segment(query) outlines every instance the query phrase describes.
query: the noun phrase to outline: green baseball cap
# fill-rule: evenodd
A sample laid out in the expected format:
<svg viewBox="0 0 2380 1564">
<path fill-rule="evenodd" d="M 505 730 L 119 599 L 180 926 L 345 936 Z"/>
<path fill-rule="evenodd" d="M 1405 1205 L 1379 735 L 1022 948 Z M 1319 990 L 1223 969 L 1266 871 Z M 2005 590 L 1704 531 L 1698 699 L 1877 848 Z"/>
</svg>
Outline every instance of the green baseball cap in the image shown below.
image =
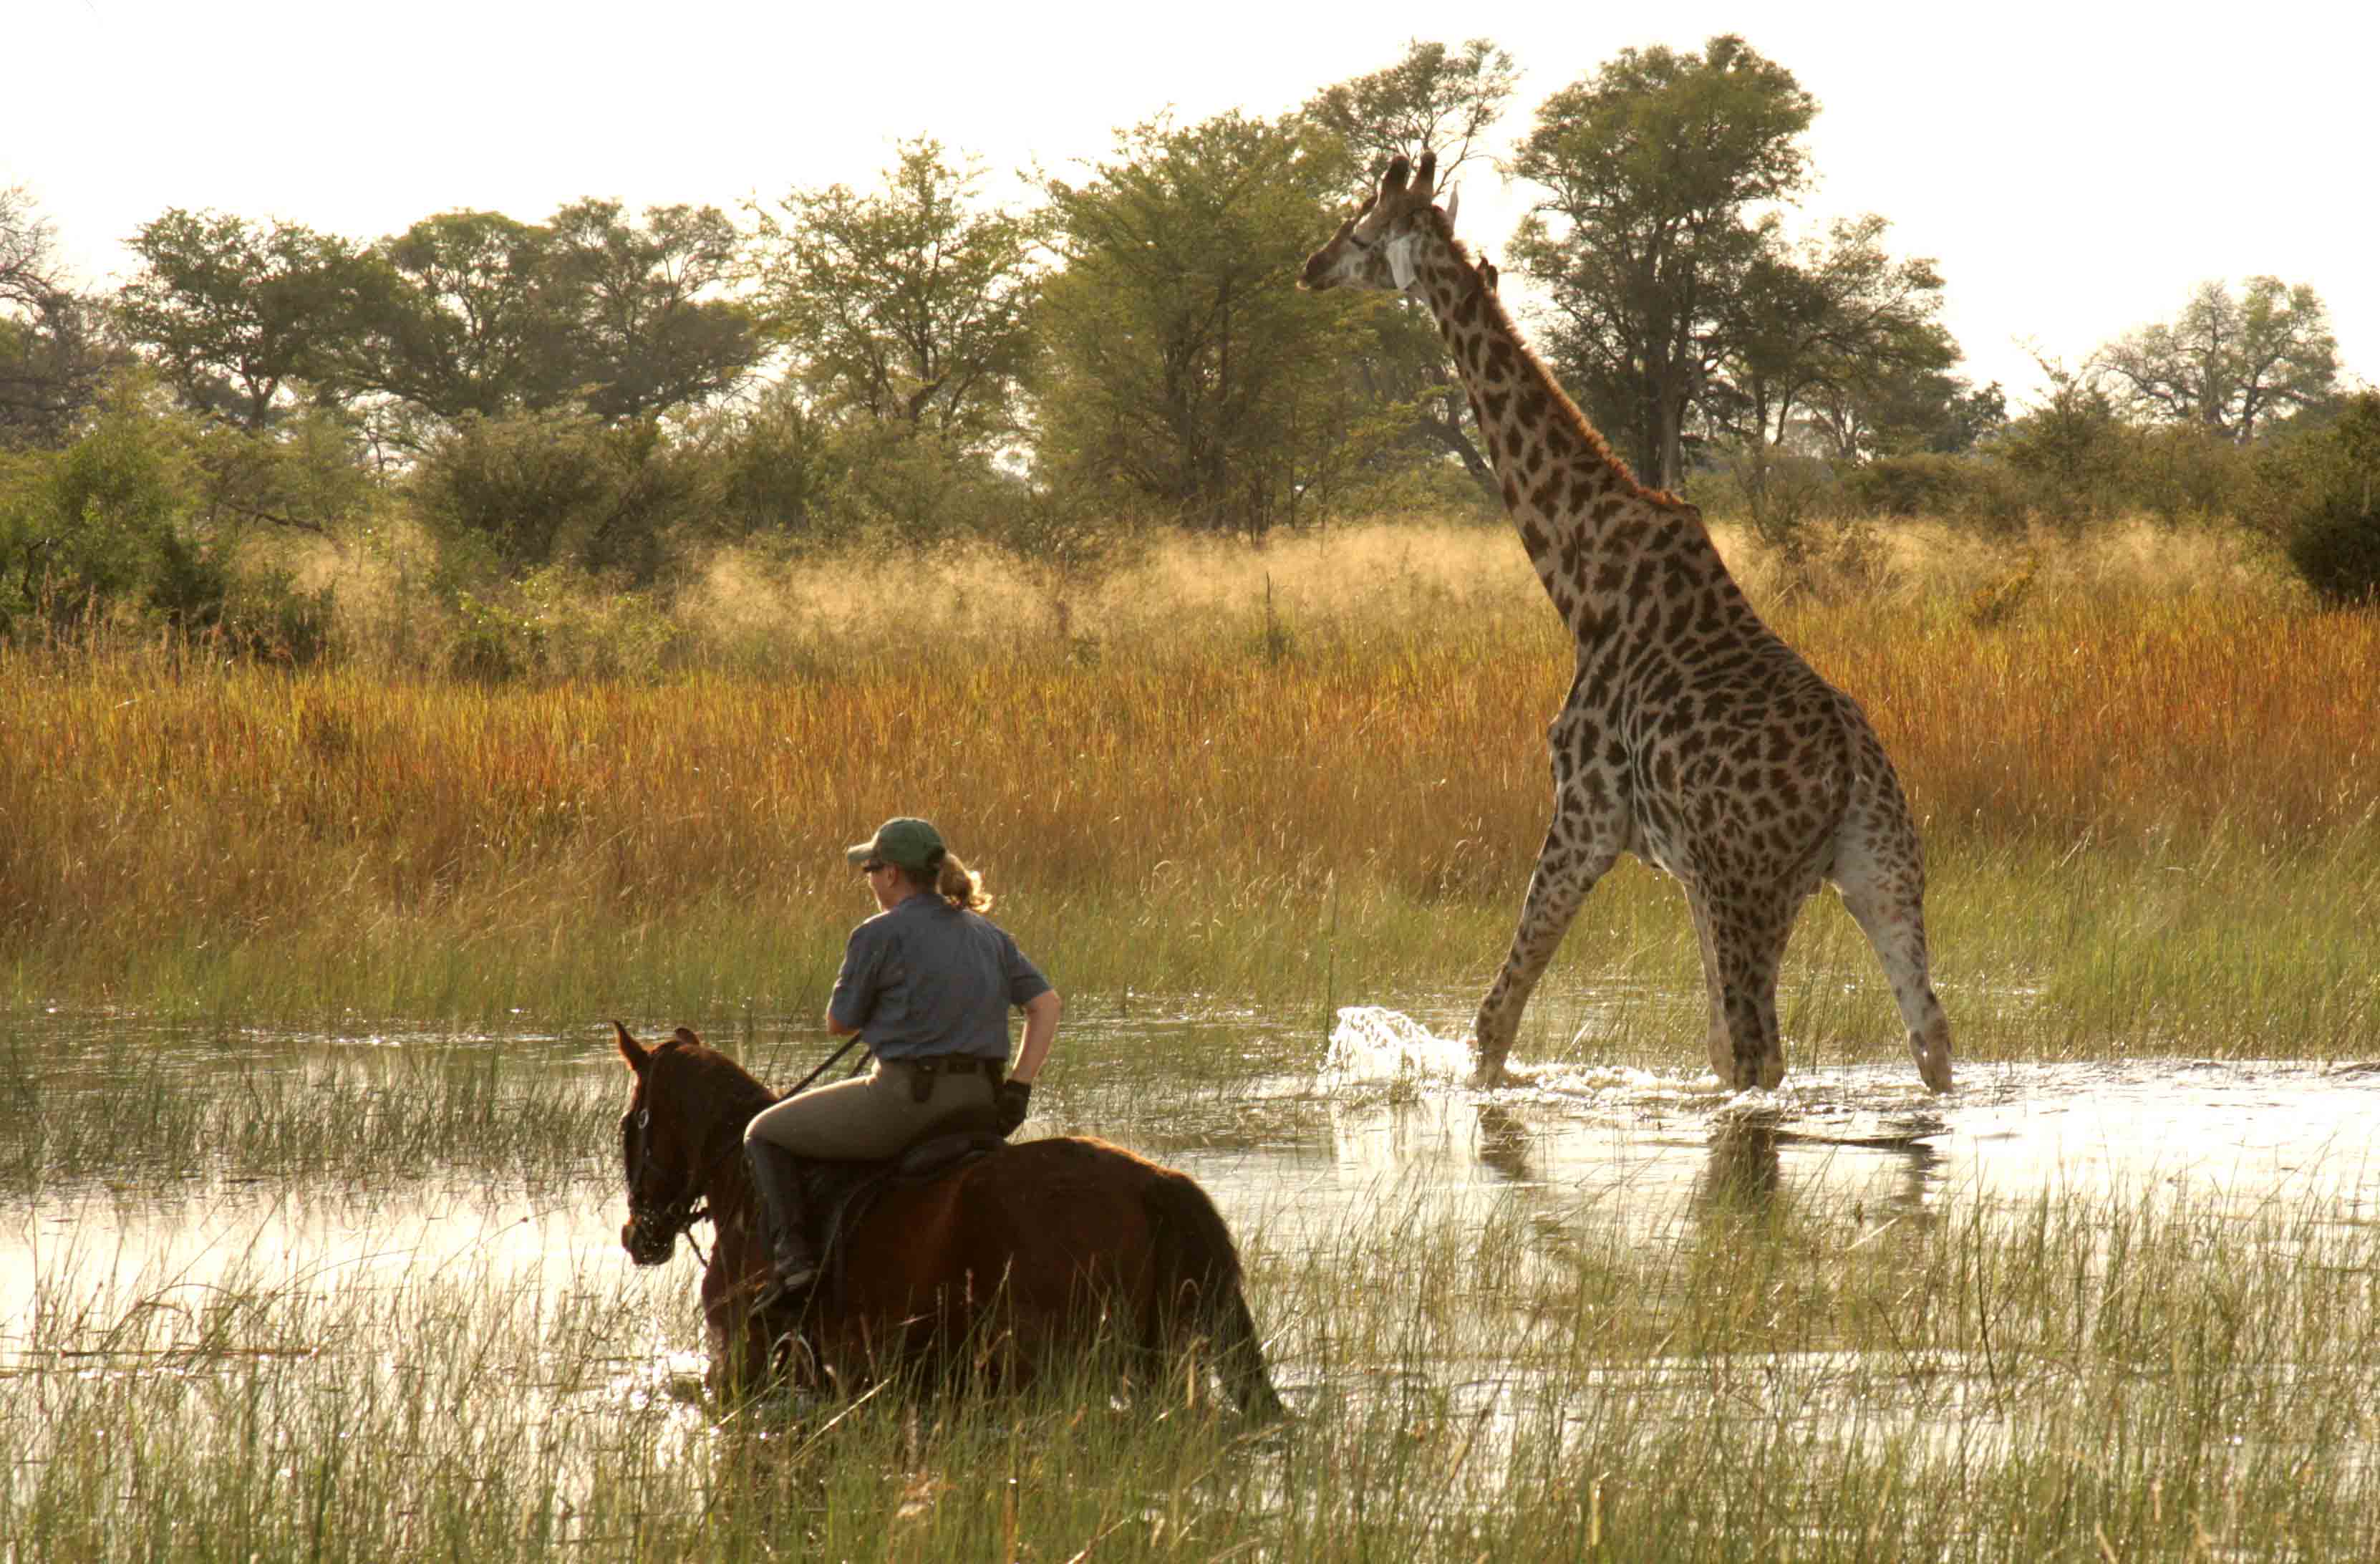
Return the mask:
<svg viewBox="0 0 2380 1564">
<path fill-rule="evenodd" d="M 846 849 L 847 860 L 857 865 L 874 858 L 918 872 L 930 869 L 947 849 L 933 825 L 921 818 L 904 817 L 888 819 L 868 841 L 853 845 Z"/>
</svg>

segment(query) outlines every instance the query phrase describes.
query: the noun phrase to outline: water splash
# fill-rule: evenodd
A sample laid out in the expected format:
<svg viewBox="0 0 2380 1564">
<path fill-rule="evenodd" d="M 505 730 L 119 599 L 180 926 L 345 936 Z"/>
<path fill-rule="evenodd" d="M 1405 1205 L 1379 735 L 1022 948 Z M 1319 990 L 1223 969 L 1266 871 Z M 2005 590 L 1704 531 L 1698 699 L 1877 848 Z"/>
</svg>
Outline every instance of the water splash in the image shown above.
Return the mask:
<svg viewBox="0 0 2380 1564">
<path fill-rule="evenodd" d="M 1349 1006 L 1339 1009 L 1326 1054 L 1318 1074 L 1318 1087 L 1326 1090 L 1338 1085 L 1466 1080 L 1472 1068 L 1471 1051 L 1465 1040 L 1439 1038 L 1420 1023 L 1399 1012 L 1378 1006 Z"/>
</svg>

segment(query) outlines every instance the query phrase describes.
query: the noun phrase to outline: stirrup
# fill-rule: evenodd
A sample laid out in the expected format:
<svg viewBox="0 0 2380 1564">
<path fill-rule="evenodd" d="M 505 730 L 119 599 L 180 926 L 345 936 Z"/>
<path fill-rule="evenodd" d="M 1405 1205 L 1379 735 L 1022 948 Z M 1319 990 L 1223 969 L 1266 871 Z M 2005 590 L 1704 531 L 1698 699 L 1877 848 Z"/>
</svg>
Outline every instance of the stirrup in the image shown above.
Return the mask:
<svg viewBox="0 0 2380 1564">
<path fill-rule="evenodd" d="M 772 1270 L 771 1279 L 755 1299 L 751 1306 L 754 1313 L 764 1313 L 806 1298 L 815 1287 L 820 1277 L 820 1267 L 813 1263 L 801 1267 L 789 1276 Z"/>
</svg>

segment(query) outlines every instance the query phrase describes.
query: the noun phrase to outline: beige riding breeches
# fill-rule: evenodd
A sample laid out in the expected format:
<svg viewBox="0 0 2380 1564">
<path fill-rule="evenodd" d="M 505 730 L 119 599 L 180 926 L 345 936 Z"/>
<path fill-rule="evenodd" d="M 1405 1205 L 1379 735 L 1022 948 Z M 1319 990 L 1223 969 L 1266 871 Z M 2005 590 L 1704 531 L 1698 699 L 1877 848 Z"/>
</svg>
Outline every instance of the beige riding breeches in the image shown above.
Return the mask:
<svg viewBox="0 0 2380 1564">
<path fill-rule="evenodd" d="M 868 1160 L 891 1158 L 935 1134 L 978 1128 L 990 1130 L 1001 1061 L 974 1061 L 977 1067 L 959 1073 L 938 1061 L 926 1098 L 919 1102 L 916 1085 L 918 1065 L 909 1061 L 877 1061 L 867 1074 L 828 1086 L 808 1090 L 761 1111 L 747 1124 L 746 1140 L 764 1139 L 801 1158 L 829 1160 Z"/>
</svg>

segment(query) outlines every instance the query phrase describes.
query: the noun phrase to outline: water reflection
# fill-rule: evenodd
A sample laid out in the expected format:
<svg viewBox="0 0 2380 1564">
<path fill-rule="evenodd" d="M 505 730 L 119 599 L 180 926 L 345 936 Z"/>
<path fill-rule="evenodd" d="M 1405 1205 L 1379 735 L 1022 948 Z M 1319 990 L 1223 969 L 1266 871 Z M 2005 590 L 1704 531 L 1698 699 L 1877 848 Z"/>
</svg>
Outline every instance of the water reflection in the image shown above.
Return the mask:
<svg viewBox="0 0 2380 1564">
<path fill-rule="evenodd" d="M 1715 1218 L 1840 1202 L 1864 1221 L 1932 1222 L 1949 1199 L 2018 1207 L 2048 1194 L 2119 1197 L 2172 1188 L 2237 1218 L 2315 1203 L 2348 1221 L 2369 1221 L 2380 1192 L 2369 1126 L 2380 1121 L 2380 1072 L 2285 1063 L 2141 1060 L 2083 1064 L 1964 1062 L 1958 1092 L 1934 1099 L 1902 1068 L 1799 1070 L 1776 1093 L 1727 1094 L 1699 1073 L 1600 1066 L 1541 1067 L 1504 1092 L 1473 1092 L 1459 1040 L 1395 1011 L 1349 1009 L 1323 1048 L 1309 1020 L 1142 1003 L 1134 1014 L 1087 1022 L 1077 1044 L 1085 1062 L 1037 1097 L 1034 1133 L 1096 1132 L 1183 1166 L 1212 1190 L 1235 1229 L 1279 1255 L 1421 1219 L 1469 1231 L 1517 1211 L 1548 1248 L 1600 1233 L 1628 1243 Z M 527 1286 L 566 1290 L 589 1274 L 625 1273 L 609 1142 L 599 1133 L 557 1163 L 529 1143 L 506 1142 L 501 1166 L 472 1165 L 483 1129 L 438 1148 L 435 1116 L 399 1126 L 429 1146 L 416 1160 L 448 1171 L 404 1178 L 341 1165 L 336 1146 L 320 1151 L 322 1174 L 301 1182 L 237 1165 L 240 1146 L 225 1143 L 220 1164 L 191 1179 L 41 1177 L 0 1198 L 0 1359 L 24 1347 L 43 1302 L 68 1291 L 204 1286 L 246 1266 L 361 1286 L 422 1267 L 490 1266 Z M 164 1070 L 195 1092 L 285 1076 L 306 1085 L 273 1100 L 299 1132 L 308 1091 L 430 1052 L 431 1041 L 383 1031 L 312 1038 L 110 1024 L 57 1030 L 24 1060 L 39 1079 L 43 1115 L 63 1115 Z M 482 1117 L 528 1096 L 602 1126 L 616 1109 L 617 1068 L 598 1037 L 443 1037 L 433 1043 L 440 1068 L 474 1073 L 487 1091 L 442 1100 Z M 808 1061 L 783 1037 L 751 1049 L 790 1080 Z M 691 1293 L 691 1278 L 670 1269 L 654 1286 Z"/>
</svg>

